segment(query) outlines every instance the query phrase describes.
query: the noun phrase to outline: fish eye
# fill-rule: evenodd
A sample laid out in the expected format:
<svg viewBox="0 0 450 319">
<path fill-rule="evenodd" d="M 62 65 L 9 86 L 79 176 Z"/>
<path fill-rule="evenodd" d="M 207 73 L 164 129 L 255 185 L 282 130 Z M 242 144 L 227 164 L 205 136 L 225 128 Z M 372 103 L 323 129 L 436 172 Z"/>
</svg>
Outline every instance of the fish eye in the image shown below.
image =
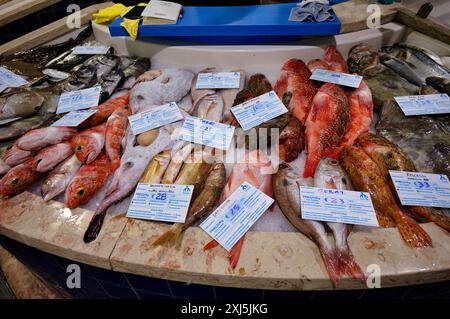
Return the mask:
<svg viewBox="0 0 450 319">
<path fill-rule="evenodd" d="M 13 178 L 11 181 L 11 184 L 14 185 L 15 185 L 19 182 L 19 178 L 15 177 L 17 178 Z"/>
<path fill-rule="evenodd" d="M 339 163 L 337 161 L 333 159 L 332 161 L 331 159 L 330 163 L 333 165 L 337 165 Z"/>
<path fill-rule="evenodd" d="M 83 146 L 82 145 L 78 145 L 76 148 L 77 153 L 78 152 L 81 152 L 83 150 Z"/>
<path fill-rule="evenodd" d="M 78 197 L 79 196 L 80 197 L 84 195 L 85 191 L 84 188 L 79 188 L 76 193 Z"/>
<path fill-rule="evenodd" d="M 6 150 L 11 150 L 13 146 L 14 145 L 11 145 L 7 147 Z"/>
<path fill-rule="evenodd" d="M 345 178 L 342 178 L 342 183 L 345 185 L 347 185 L 347 182 Z"/>
</svg>

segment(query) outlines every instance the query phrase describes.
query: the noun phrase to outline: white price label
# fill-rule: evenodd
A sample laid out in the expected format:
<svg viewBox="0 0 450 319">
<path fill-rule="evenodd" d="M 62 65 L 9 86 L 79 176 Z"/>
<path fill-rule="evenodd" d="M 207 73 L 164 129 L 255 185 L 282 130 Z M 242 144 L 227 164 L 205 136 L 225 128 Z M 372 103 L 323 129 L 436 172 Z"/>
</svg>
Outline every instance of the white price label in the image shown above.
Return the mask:
<svg viewBox="0 0 450 319">
<path fill-rule="evenodd" d="M 74 48 L 72 54 L 81 55 L 90 55 L 105 54 L 109 52 L 110 46 L 78 46 Z"/>
<path fill-rule="evenodd" d="M 320 69 L 315 69 L 312 74 L 310 78 L 311 80 L 315 80 L 323 82 L 331 83 L 355 88 L 359 88 L 361 82 L 363 78 L 362 76 L 332 71 Z"/>
<path fill-rule="evenodd" d="M 81 90 L 68 92 L 61 94 L 58 105 L 57 114 L 66 113 L 72 111 L 94 107 L 98 105 L 101 91 L 101 86 L 94 86 L 96 87 Z"/>
<path fill-rule="evenodd" d="M 0 67 L 0 92 L 7 88 L 12 87 L 19 87 L 21 86 L 26 85 L 30 83 L 20 76 L 14 73 L 3 67 Z"/>
<path fill-rule="evenodd" d="M 446 94 L 435 94 L 431 95 L 427 95 L 405 96 L 395 97 L 396 101 L 406 116 L 422 115 L 433 114 L 439 114 L 450 113 L 450 97 Z"/>
<path fill-rule="evenodd" d="M 230 88 L 231 89 L 240 87 L 240 76 L 241 76 L 240 72 L 218 72 L 214 73 L 199 73 L 197 79 L 196 85 L 196 89 L 226 89 Z"/>
<path fill-rule="evenodd" d="M 172 102 L 171 103 L 156 107 L 150 110 L 139 113 L 129 116 L 130 126 L 132 130 L 134 135 L 137 135 L 150 130 L 172 123 L 183 119 L 183 116 L 180 111 L 176 103 Z"/>
<path fill-rule="evenodd" d="M 73 111 L 68 113 L 61 118 L 57 121 L 52 124 L 51 126 L 61 126 L 72 127 L 76 127 L 90 117 L 95 113 L 96 113 L 96 110 L 79 110 L 77 111 Z"/>
</svg>

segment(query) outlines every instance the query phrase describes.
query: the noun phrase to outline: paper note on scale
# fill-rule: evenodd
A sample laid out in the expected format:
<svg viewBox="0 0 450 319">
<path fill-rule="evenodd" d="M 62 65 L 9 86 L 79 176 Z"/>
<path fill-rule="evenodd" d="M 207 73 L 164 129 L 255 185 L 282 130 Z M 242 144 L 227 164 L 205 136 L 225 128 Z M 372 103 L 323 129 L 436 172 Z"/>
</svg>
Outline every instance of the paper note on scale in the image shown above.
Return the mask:
<svg viewBox="0 0 450 319">
<path fill-rule="evenodd" d="M 181 5 L 177 3 L 167 1 L 151 0 L 142 13 L 142 17 L 144 17 L 142 24 L 145 25 L 174 24 L 177 22 L 182 9 Z"/>
</svg>

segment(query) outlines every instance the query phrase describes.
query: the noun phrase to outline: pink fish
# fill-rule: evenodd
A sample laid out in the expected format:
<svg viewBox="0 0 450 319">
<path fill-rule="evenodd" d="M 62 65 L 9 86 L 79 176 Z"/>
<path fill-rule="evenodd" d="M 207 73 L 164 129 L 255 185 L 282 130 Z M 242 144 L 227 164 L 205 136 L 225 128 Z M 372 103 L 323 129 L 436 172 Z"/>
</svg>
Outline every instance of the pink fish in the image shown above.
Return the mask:
<svg viewBox="0 0 450 319">
<path fill-rule="evenodd" d="M 3 159 L 6 164 L 11 167 L 17 166 L 18 165 L 24 162 L 29 159 L 33 157 L 33 153 L 34 152 L 30 151 L 23 150 L 20 148 L 15 144 L 3 154 Z"/>
<path fill-rule="evenodd" d="M 36 165 L 36 170 L 42 173 L 47 172 L 51 170 L 62 161 L 74 153 L 73 152 L 70 142 L 58 143 L 60 144 L 53 145 L 41 150 L 34 158 Z"/>
<path fill-rule="evenodd" d="M 32 151 L 39 150 L 47 146 L 56 144 L 64 142 L 70 139 L 77 133 L 76 129 L 68 127 L 48 127 L 44 128 L 41 128 L 30 131 L 17 140 L 16 144 L 20 149 L 25 150 Z"/>
<path fill-rule="evenodd" d="M 105 141 L 105 137 L 106 123 L 99 125 L 94 127 L 83 131 L 76 135 L 71 141 L 72 147 L 74 152 L 78 158 L 81 162 L 87 164 L 91 163 L 95 160 L 102 150 L 104 146 Z"/>
</svg>

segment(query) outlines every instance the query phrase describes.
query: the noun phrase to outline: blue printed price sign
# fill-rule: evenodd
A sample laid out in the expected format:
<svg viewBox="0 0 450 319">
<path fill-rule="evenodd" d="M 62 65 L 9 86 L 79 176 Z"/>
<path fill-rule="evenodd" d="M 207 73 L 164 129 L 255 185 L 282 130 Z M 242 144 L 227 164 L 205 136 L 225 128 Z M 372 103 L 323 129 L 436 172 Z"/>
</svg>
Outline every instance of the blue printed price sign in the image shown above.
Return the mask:
<svg viewBox="0 0 450 319">
<path fill-rule="evenodd" d="M 413 172 L 393 171 L 389 171 L 391 177 L 402 205 L 435 207 L 450 208 L 450 183 L 448 177 L 442 174 L 433 174 Z"/>
<path fill-rule="evenodd" d="M 274 200 L 250 184 L 246 182 L 238 187 L 213 213 L 199 225 L 204 230 L 229 252 L 236 243 L 250 228 L 272 204 Z"/>
<path fill-rule="evenodd" d="M 139 113 L 129 116 L 130 126 L 132 130 L 134 135 L 137 135 L 150 130 L 172 123 L 184 118 L 175 102 L 172 102 L 167 104 L 153 108 L 150 110 Z"/>
<path fill-rule="evenodd" d="M 170 222 L 184 223 L 186 218 L 194 187 L 193 185 L 156 184 L 143 183 L 139 183 L 137 187 L 128 210 L 127 217 L 132 218 Z"/>
<path fill-rule="evenodd" d="M 72 54 L 81 55 L 90 55 L 105 54 L 109 51 L 110 47 L 111 46 L 78 46 L 74 48 Z"/>
<path fill-rule="evenodd" d="M 269 92 L 264 94 L 231 108 L 231 112 L 233 113 L 243 130 L 248 130 L 283 114 L 288 112 L 287 109 L 274 91 Z"/>
<path fill-rule="evenodd" d="M 60 119 L 52 124 L 51 126 L 61 126 L 72 127 L 76 127 L 90 117 L 95 113 L 96 113 L 96 110 L 77 110 L 79 111 L 74 111 L 70 112 L 65 115 Z"/>
<path fill-rule="evenodd" d="M 427 95 L 405 96 L 395 97 L 396 101 L 406 116 L 422 115 L 431 114 L 439 114 L 450 113 L 450 97 L 446 94 L 435 94 L 431 95 Z"/>
<path fill-rule="evenodd" d="M 346 86 L 355 88 L 359 88 L 361 82 L 363 78 L 362 76 L 332 71 L 320 69 L 315 69 L 312 74 L 310 78 L 311 80 L 315 80 L 325 82 Z"/>
<path fill-rule="evenodd" d="M 199 73 L 197 77 L 196 89 L 226 89 L 231 88 L 231 89 L 240 87 L 240 76 L 241 76 L 240 72 L 217 72 L 215 73 Z"/>
<path fill-rule="evenodd" d="M 19 87 L 24 85 L 28 85 L 26 84 L 30 83 L 20 76 L 19 76 L 14 73 L 3 67 L 0 67 L 0 92 L 1 92 L 7 88 L 14 87 Z"/>
<path fill-rule="evenodd" d="M 68 92 L 61 94 L 59 101 L 57 110 L 56 114 L 66 113 L 72 111 L 94 107 L 98 105 L 101 91 L 101 86 L 94 86 L 96 87 L 86 89 Z"/>
<path fill-rule="evenodd" d="M 301 212 L 303 219 L 350 224 L 379 227 L 375 211 L 369 193 L 343 190 L 320 188 L 300 186 Z"/>
</svg>

